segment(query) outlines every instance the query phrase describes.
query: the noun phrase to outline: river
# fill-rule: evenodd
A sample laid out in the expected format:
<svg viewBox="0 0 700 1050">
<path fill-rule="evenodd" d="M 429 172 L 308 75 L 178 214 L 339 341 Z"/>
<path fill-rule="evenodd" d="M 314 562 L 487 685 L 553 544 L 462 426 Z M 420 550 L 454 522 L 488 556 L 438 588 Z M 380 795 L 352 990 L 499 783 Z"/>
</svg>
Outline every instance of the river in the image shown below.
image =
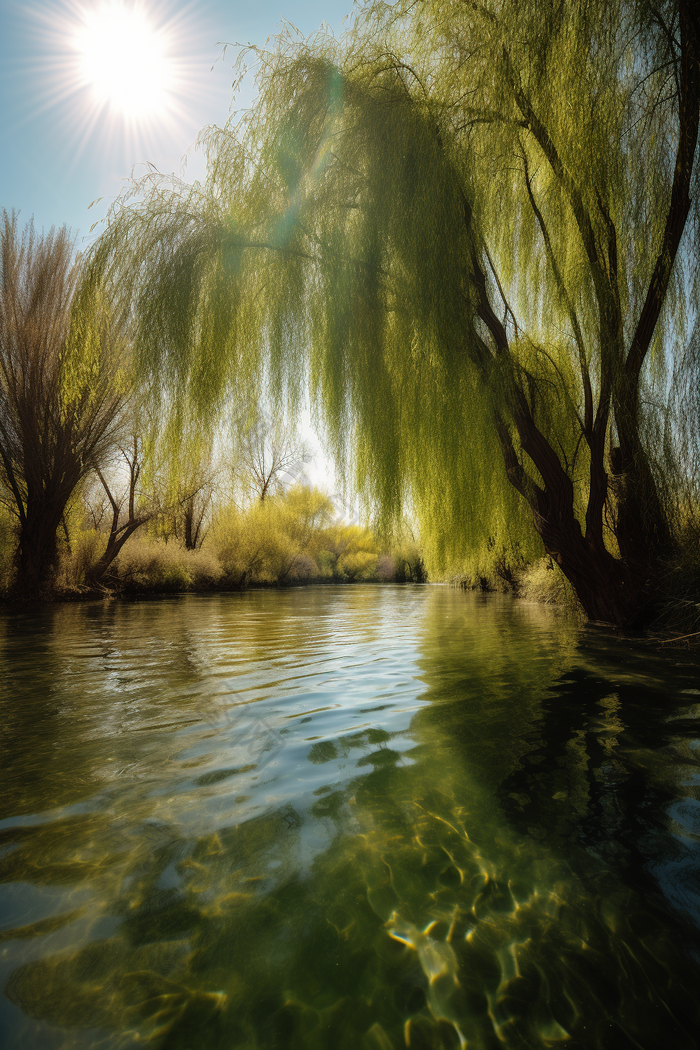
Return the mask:
<svg viewBox="0 0 700 1050">
<path fill-rule="evenodd" d="M 689 653 L 664 651 L 581 624 L 567 612 L 439 587 L 358 585 L 52 606 L 0 617 L 0 1042 L 12 1050 L 135 1050 L 145 1042 L 170 1050 L 504 1050 L 560 1046 L 578 1050 L 695 1050 L 700 1043 L 700 663 Z"/>
</svg>

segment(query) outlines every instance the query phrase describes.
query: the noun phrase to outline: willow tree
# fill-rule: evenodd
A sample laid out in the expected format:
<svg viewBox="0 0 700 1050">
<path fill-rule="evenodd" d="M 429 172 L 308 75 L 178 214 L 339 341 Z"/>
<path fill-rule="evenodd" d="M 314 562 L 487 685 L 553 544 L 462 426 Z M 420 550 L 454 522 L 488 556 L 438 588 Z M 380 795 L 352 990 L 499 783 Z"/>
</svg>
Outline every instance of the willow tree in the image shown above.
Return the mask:
<svg viewBox="0 0 700 1050">
<path fill-rule="evenodd" d="M 120 344 L 110 327 L 109 316 L 94 280 L 81 280 L 80 266 L 74 260 L 73 245 L 65 227 L 38 237 L 31 222 L 20 233 L 16 214 L 3 213 L 0 223 L 0 478 L 9 494 L 9 504 L 18 526 L 15 591 L 23 599 L 49 596 L 57 560 L 57 531 L 76 488 L 89 471 L 102 463 L 112 440 L 128 390 L 119 374 Z"/>
<path fill-rule="evenodd" d="M 359 488 L 390 515 L 409 498 L 438 557 L 470 552 L 474 558 L 516 536 L 531 549 L 537 537 L 573 585 L 589 617 L 625 625 L 645 619 L 658 593 L 661 567 L 673 550 L 673 531 L 659 482 L 653 436 L 663 429 L 653 404 L 667 395 L 674 353 L 695 310 L 697 210 L 693 210 L 700 97 L 698 16 L 691 2 L 505 0 L 465 3 L 400 2 L 365 6 L 344 38 L 280 39 L 273 52 L 256 52 L 259 99 L 242 121 L 205 133 L 209 180 L 191 189 L 151 179 L 112 216 L 97 258 L 117 265 L 122 293 L 138 302 L 145 367 L 162 375 L 176 392 L 187 385 L 197 404 L 219 396 L 232 377 L 243 387 L 264 367 L 278 396 L 297 402 L 307 381 L 344 472 L 352 468 Z"/>
<path fill-rule="evenodd" d="M 284 491 L 285 485 L 298 480 L 305 464 L 312 460 L 312 453 L 301 437 L 294 421 L 285 420 L 282 416 L 273 417 L 263 409 L 259 409 L 254 413 L 245 410 L 233 419 L 231 424 L 232 448 L 230 459 L 235 488 L 241 492 L 245 502 L 250 502 L 251 498 L 258 499 L 262 504 L 268 497 Z"/>
</svg>

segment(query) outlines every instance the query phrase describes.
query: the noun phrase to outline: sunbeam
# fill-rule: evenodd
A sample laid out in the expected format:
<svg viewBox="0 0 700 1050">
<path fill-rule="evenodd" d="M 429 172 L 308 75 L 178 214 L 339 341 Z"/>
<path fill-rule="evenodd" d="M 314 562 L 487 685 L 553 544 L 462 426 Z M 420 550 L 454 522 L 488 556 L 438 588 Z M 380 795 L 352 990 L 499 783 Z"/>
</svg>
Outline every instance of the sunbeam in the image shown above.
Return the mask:
<svg viewBox="0 0 700 1050">
<path fill-rule="evenodd" d="M 159 154 L 181 141 L 180 156 L 196 133 L 198 108 L 212 86 L 206 83 L 212 56 L 206 56 L 206 42 L 199 39 L 192 7 L 181 8 L 174 16 L 160 3 L 143 3 L 138 0 L 69 0 L 61 5 L 38 4 L 27 11 L 36 28 L 37 98 L 32 101 L 32 113 L 53 108 L 65 132 L 64 141 L 74 163 L 87 148 L 96 148 L 124 167 L 143 161 L 157 162 Z"/>
</svg>

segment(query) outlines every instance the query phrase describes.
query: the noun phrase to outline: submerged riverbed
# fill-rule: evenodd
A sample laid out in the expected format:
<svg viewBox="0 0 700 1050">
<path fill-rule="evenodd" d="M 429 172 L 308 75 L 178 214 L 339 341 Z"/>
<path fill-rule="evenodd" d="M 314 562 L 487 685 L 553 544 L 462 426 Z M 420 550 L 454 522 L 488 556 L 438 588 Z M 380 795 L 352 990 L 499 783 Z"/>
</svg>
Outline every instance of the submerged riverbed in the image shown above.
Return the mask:
<svg viewBox="0 0 700 1050">
<path fill-rule="evenodd" d="M 700 1045 L 700 667 L 690 655 L 658 652 L 581 625 L 564 612 L 436 587 L 351 586 L 51 607 L 0 618 L 0 1043 L 13 1050 L 161 1047 L 171 1050 L 339 1050 L 581 1048 L 690 1050 Z"/>
</svg>

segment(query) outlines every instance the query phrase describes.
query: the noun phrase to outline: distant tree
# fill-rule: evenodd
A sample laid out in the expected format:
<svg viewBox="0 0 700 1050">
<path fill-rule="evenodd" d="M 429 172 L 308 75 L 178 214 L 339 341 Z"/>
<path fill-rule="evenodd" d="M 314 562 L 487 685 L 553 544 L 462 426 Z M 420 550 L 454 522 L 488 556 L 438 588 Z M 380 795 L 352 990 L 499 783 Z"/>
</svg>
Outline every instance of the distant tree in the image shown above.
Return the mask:
<svg viewBox="0 0 700 1050">
<path fill-rule="evenodd" d="M 333 576 L 339 578 L 355 579 L 375 568 L 378 562 L 377 542 L 369 528 L 354 524 L 337 521 L 328 526 L 324 531 L 321 543 L 325 561 Z"/>
<path fill-rule="evenodd" d="M 176 385 L 191 375 L 194 399 L 207 399 L 234 374 L 247 383 L 262 363 L 295 404 L 308 377 L 342 470 L 391 516 L 409 499 L 438 561 L 462 553 L 476 561 L 519 540 L 526 555 L 544 550 L 569 579 L 590 618 L 626 625 L 643 623 L 653 611 L 675 543 L 672 509 L 659 465 L 668 385 L 698 301 L 698 126 L 700 111 L 700 33 L 697 8 L 690 0 L 587 0 L 499 0 L 447 5 L 428 0 L 365 4 L 348 36 L 297 42 L 283 36 L 273 52 L 257 51 L 259 100 L 239 124 L 208 132 L 208 183 L 191 189 L 151 180 L 132 207 L 120 207 L 98 249 L 97 261 L 115 260 L 124 293 L 135 298 L 150 362 Z"/>
<path fill-rule="evenodd" d="M 220 560 L 227 576 L 239 586 L 244 586 L 254 580 L 281 584 L 298 577 L 307 577 L 318 572 L 318 562 L 326 542 L 326 530 L 334 513 L 333 504 L 325 494 L 302 485 L 295 485 L 261 502 L 258 498 L 242 510 L 232 504 L 222 506 L 215 516 L 212 529 L 212 546 Z"/>
<path fill-rule="evenodd" d="M 222 443 L 220 431 L 216 427 L 191 429 L 181 433 L 178 447 L 174 449 L 168 441 L 156 442 L 152 456 L 159 461 L 153 464 L 150 472 L 150 499 L 158 508 L 154 518 L 155 532 L 167 541 L 174 537 L 182 543 L 186 550 L 197 550 L 201 548 L 210 526 L 220 479 L 224 471 L 219 447 Z"/>
<path fill-rule="evenodd" d="M 310 450 L 299 434 L 296 424 L 277 417 L 263 410 L 258 410 L 251 419 L 247 413 L 241 414 L 233 423 L 233 470 L 239 483 L 245 492 L 264 502 L 267 497 L 279 491 L 284 482 L 297 481 L 303 467 L 312 457 Z"/>
<path fill-rule="evenodd" d="M 23 598 L 47 597 L 51 592 L 57 557 L 57 534 L 73 492 L 84 477 L 103 462 L 112 444 L 128 391 L 119 367 L 124 364 L 120 339 L 114 331 L 98 283 L 81 279 L 81 267 L 73 258 L 73 246 L 66 228 L 39 237 L 30 222 L 20 234 L 16 215 L 3 212 L 0 228 L 0 469 L 18 531 L 14 593 Z"/>
<path fill-rule="evenodd" d="M 201 548 L 208 532 L 207 523 L 211 509 L 214 496 L 214 488 L 213 479 L 210 475 L 195 482 L 197 486 L 184 501 L 182 508 L 182 537 L 184 545 L 187 550 L 197 550 Z"/>
<path fill-rule="evenodd" d="M 106 543 L 100 555 L 86 573 L 86 581 L 94 586 L 103 583 L 124 546 L 134 533 L 146 525 L 165 541 L 174 536 L 189 550 L 200 549 L 207 530 L 206 518 L 210 510 L 214 489 L 213 445 L 210 435 L 191 435 L 177 454 L 170 446 L 167 439 L 160 441 L 149 407 L 142 404 L 141 411 L 132 411 L 121 440 L 115 444 L 109 464 L 94 469 L 99 486 L 93 486 L 85 503 L 89 519 L 97 530 L 106 533 Z"/>
<path fill-rule="evenodd" d="M 118 447 L 119 466 L 126 469 L 125 483 L 118 489 L 113 481 L 107 479 L 107 472 L 95 466 L 95 471 L 111 509 L 111 517 L 105 548 L 86 574 L 88 584 L 95 586 L 102 583 L 108 571 L 126 543 L 133 534 L 155 516 L 157 509 L 153 502 L 142 498 L 138 486 L 143 468 L 143 440 L 135 433 L 129 443 Z"/>
<path fill-rule="evenodd" d="M 285 532 L 291 544 L 291 556 L 280 572 L 278 579 L 281 583 L 290 576 L 303 555 L 308 554 L 312 556 L 318 554 L 318 545 L 322 542 L 323 530 L 329 523 L 334 512 L 334 507 L 328 496 L 317 489 L 298 484 L 289 488 L 279 502 Z"/>
</svg>

